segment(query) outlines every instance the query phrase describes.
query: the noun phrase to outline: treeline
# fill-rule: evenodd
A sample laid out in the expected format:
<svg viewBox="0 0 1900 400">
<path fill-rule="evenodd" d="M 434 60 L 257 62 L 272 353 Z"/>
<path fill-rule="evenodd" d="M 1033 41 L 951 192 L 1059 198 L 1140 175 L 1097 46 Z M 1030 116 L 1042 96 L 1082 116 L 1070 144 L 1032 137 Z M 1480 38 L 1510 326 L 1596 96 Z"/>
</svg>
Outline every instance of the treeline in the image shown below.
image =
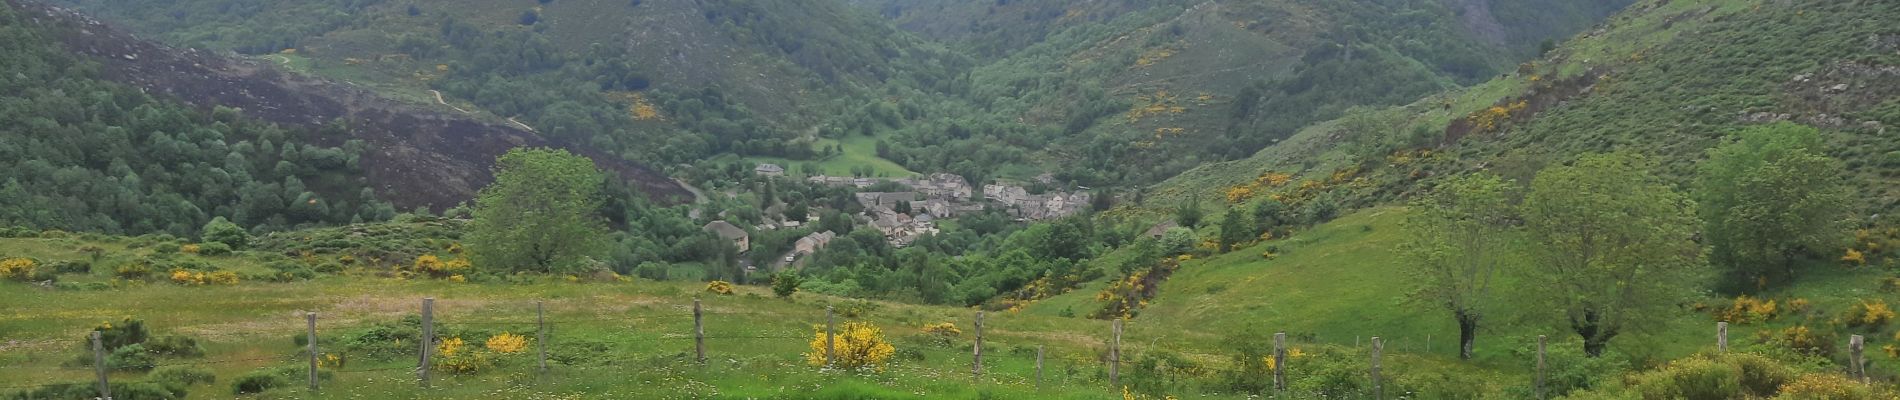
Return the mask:
<svg viewBox="0 0 1900 400">
<path fill-rule="evenodd" d="M 386 3 L 386 0 L 304 0 L 288 2 L 273 2 L 238 0 L 212 0 L 187 2 L 127 0 L 70 0 L 66 1 L 91 13 L 114 20 L 135 21 L 145 32 L 155 32 L 160 39 L 169 43 L 231 50 L 245 54 L 268 54 L 300 46 L 306 39 L 369 22 L 362 14 L 368 8 Z"/>
<path fill-rule="evenodd" d="M 342 134 L 339 128 L 293 130 L 251 120 L 230 109 L 204 112 L 152 97 L 135 88 L 99 80 L 97 65 L 59 49 L 40 32 L 22 22 L 11 8 L 0 8 L 0 42 L 14 44 L 0 49 L 0 91 L 11 95 L 0 103 L 0 120 L 13 122 L 0 127 L 0 207 L 0 225 L 131 234 L 161 232 L 189 236 L 215 216 L 226 217 L 248 228 L 263 231 L 390 218 L 396 211 L 362 183 L 357 159 L 364 145 L 354 140 L 341 147 L 314 146 L 302 138 Z"/>
</svg>

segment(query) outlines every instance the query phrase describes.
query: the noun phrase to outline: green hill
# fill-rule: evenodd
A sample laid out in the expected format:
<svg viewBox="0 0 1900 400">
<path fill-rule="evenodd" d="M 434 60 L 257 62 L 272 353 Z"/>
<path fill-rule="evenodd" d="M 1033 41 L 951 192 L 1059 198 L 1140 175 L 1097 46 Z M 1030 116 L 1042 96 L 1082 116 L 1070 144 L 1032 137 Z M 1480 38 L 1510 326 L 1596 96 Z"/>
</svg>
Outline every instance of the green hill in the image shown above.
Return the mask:
<svg viewBox="0 0 1900 400">
<path fill-rule="evenodd" d="M 1878 72 L 1895 62 L 1892 30 L 1879 20 L 1896 11 L 1887 4 L 1833 2 L 1793 5 L 1746 1 L 1702 3 L 1642 2 L 1611 19 L 1605 27 L 1578 36 L 1540 59 L 1525 63 L 1512 75 L 1470 87 L 1430 96 L 1404 106 L 1363 110 L 1349 117 L 1308 126 L 1291 139 L 1239 161 L 1208 164 L 1155 187 L 1161 198 L 1213 200 L 1271 170 L 1317 181 L 1366 179 L 1339 192 L 1353 205 L 1390 201 L 1435 181 L 1431 178 L 1484 169 L 1525 182 L 1541 166 L 1565 162 L 1581 153 L 1629 150 L 1658 157 L 1670 178 L 1686 184 L 1696 162 L 1725 135 L 1743 127 L 1787 119 L 1825 130 L 1829 154 L 1846 162 L 1865 204 L 1864 215 L 1887 214 L 1896 206 L 1892 136 L 1897 98 L 1894 74 Z"/>
<path fill-rule="evenodd" d="M 260 54 L 285 66 L 376 88 L 393 96 L 430 104 L 439 90 L 453 107 L 502 121 L 510 116 L 553 138 L 585 144 L 634 160 L 666 165 L 699 163 L 721 153 L 744 159 L 890 171 L 877 157 L 917 172 L 954 172 L 979 181 L 997 177 L 1024 178 L 1051 171 L 1064 181 L 1095 186 L 1129 186 L 1161 180 L 1204 162 L 1241 158 L 1313 122 L 1334 118 L 1350 106 L 1400 104 L 1443 89 L 1483 81 L 1535 52 L 1540 43 L 1581 30 L 1622 6 L 1626 1 L 1557 2 L 1417 1 L 1395 2 L 942 2 L 803 1 L 619 2 L 597 0 L 445 2 L 334 2 L 230 5 L 212 0 L 155 3 L 112 0 L 72 0 L 72 5 L 173 43 Z M 888 150 L 868 153 L 819 139 L 850 143 L 855 135 L 887 143 Z"/>
</svg>

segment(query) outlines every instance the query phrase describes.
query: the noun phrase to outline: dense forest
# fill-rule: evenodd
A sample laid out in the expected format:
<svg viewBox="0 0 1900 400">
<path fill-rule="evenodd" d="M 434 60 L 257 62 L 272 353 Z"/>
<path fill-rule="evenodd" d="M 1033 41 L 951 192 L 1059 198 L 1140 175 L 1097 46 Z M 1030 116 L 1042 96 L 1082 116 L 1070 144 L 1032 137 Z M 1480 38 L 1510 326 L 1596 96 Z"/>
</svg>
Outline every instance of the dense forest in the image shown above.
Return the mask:
<svg viewBox="0 0 1900 400">
<path fill-rule="evenodd" d="M 312 146 L 306 137 L 339 135 L 341 131 L 288 129 L 247 119 L 238 110 L 226 109 L 204 112 L 99 78 L 95 65 L 60 48 L 28 26 L 10 9 L 0 10 L 0 70 L 0 90 L 10 94 L 0 102 L 0 120 L 12 121 L 0 128 L 0 170 L 7 179 L 0 187 L 0 224 L 67 230 L 138 234 L 147 233 L 193 234 L 213 217 L 223 217 L 263 232 L 315 225 L 384 220 L 397 212 L 364 185 L 357 163 L 363 144 L 356 140 L 339 147 Z"/>
</svg>

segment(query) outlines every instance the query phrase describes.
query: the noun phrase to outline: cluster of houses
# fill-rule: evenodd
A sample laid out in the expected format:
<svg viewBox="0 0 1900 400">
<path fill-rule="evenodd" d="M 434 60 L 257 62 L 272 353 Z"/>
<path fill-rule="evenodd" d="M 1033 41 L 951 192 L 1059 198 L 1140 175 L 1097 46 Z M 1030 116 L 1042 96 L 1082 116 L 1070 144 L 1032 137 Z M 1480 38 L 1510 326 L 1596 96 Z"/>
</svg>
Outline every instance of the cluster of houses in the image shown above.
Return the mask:
<svg viewBox="0 0 1900 400">
<path fill-rule="evenodd" d="M 860 192 L 855 195 L 873 226 L 895 245 L 907 245 L 920 236 L 938 233 L 934 221 L 983 211 L 996 205 L 1021 220 L 1039 220 L 1063 217 L 1081 212 L 1090 205 L 1091 195 L 1085 191 L 1032 194 L 1023 186 L 1000 184 L 984 185 L 980 192 L 964 178 L 955 174 L 939 173 L 919 178 L 905 178 L 888 180 L 913 189 L 905 192 Z M 867 178 L 850 178 L 818 176 L 809 178 L 812 183 L 863 188 L 872 186 L 883 180 Z"/>
<path fill-rule="evenodd" d="M 1033 194 L 1024 186 L 999 183 L 983 185 L 980 190 L 961 176 L 947 173 L 936 173 L 914 178 L 869 178 L 826 176 L 811 176 L 806 179 L 812 184 L 866 189 L 884 182 L 891 182 L 912 189 L 904 192 L 859 192 L 854 196 L 864 210 L 862 216 L 894 245 L 905 246 L 922 236 L 939 233 L 935 221 L 983 211 L 991 207 L 999 207 L 1018 219 L 1027 221 L 1058 218 L 1082 212 L 1091 203 L 1091 194 L 1084 189 L 1073 192 L 1055 192 Z M 774 164 L 759 164 L 754 172 L 763 176 L 785 176 L 785 168 Z M 831 239 L 806 238 L 819 247 Z M 710 224 L 707 229 L 726 236 L 725 229 L 715 230 Z M 1044 175 L 1038 181 L 1053 182 L 1053 176 Z"/>
</svg>

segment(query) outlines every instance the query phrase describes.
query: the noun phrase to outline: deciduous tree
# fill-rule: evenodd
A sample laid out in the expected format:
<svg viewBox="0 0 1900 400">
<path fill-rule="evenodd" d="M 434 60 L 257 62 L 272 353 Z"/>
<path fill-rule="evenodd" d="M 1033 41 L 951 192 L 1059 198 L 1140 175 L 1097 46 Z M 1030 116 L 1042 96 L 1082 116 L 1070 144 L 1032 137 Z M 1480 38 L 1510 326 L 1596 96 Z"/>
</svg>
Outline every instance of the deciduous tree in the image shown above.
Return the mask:
<svg viewBox="0 0 1900 400">
<path fill-rule="evenodd" d="M 1849 233 L 1849 204 L 1851 193 L 1844 180 L 1845 170 L 1838 161 L 1821 153 L 1821 138 L 1815 129 L 1787 123 L 1745 129 L 1723 145 L 1709 151 L 1710 158 L 1701 164 L 1697 192 L 1706 237 L 1711 246 L 1710 262 L 1722 269 L 1732 288 L 1759 287 L 1769 281 L 1774 269 L 1779 269 L 1782 281 L 1794 279 L 1796 262 L 1805 255 L 1837 253 Z"/>
<path fill-rule="evenodd" d="M 1693 202 L 1650 173 L 1651 161 L 1629 153 L 1586 155 L 1571 165 L 1546 168 L 1537 175 L 1523 206 L 1525 224 L 1533 246 L 1535 267 L 1524 275 L 1528 288 L 1535 288 L 1535 297 L 1548 302 L 1551 309 L 1561 310 L 1563 323 L 1582 338 L 1586 354 L 1600 356 L 1611 339 L 1643 320 L 1667 313 L 1680 299 L 1691 295 L 1704 266 L 1700 262 L 1700 248 L 1693 240 Z"/>
<path fill-rule="evenodd" d="M 468 228 L 471 258 L 477 266 L 484 268 L 546 272 L 562 271 L 579 265 L 583 260 L 603 255 L 607 237 L 603 223 L 597 215 L 600 190 L 604 177 L 591 160 L 561 150 L 540 148 L 517 148 L 500 157 L 496 164 L 496 180 L 478 195 L 474 217 Z"/>
<path fill-rule="evenodd" d="M 1512 184 L 1494 175 L 1480 174 L 1453 178 L 1437 186 L 1433 192 L 1413 203 L 1411 215 L 1405 223 L 1408 238 L 1401 248 L 1414 287 L 1409 296 L 1412 300 L 1451 312 L 1459 327 L 1460 358 L 1471 359 L 1477 330 L 1497 297 L 1492 288 L 1501 270 L 1514 260 L 1512 241 L 1516 235 L 1515 208 L 1511 201 Z"/>
</svg>

